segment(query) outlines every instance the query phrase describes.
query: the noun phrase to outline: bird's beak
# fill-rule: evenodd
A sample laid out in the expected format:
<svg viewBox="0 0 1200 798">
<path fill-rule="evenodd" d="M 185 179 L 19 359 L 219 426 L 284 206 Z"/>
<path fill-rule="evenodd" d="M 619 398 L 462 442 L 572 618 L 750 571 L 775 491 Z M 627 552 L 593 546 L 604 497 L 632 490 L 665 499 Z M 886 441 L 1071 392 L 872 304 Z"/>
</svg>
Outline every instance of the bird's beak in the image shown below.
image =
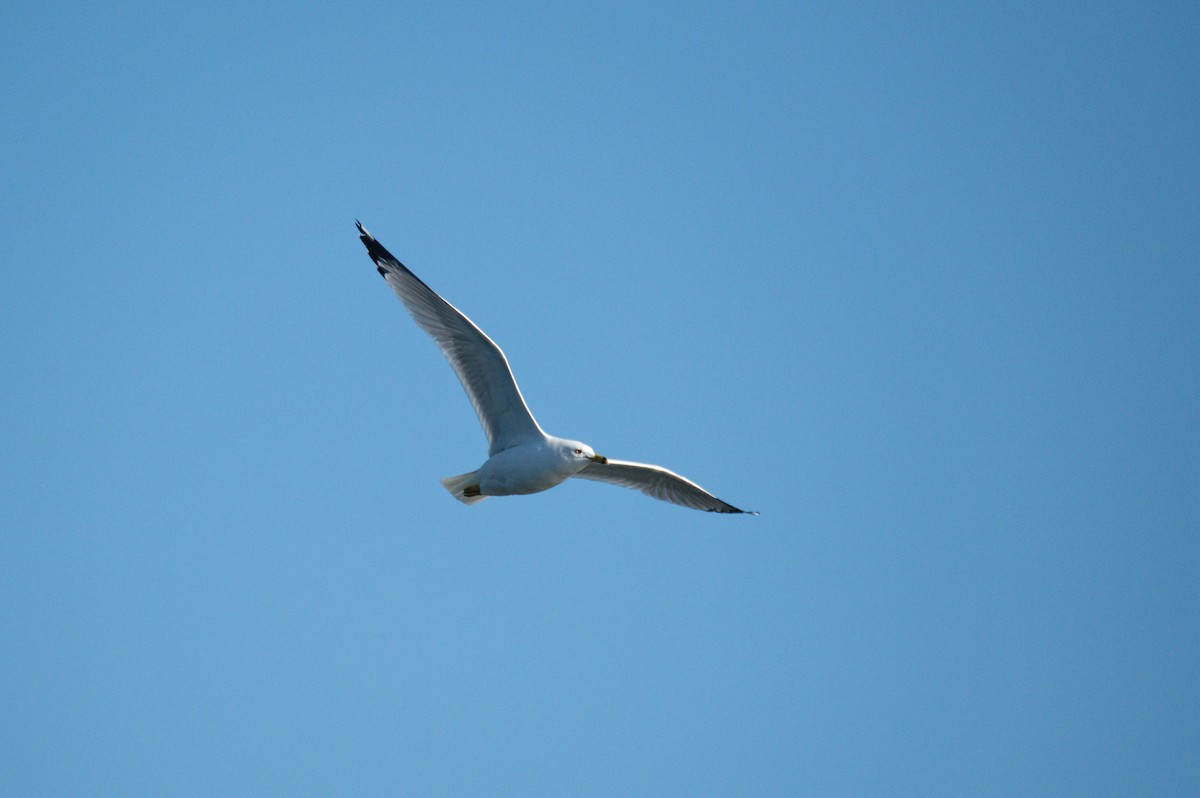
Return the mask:
<svg viewBox="0 0 1200 798">
<path fill-rule="evenodd" d="M 593 462 L 603 464 L 607 464 L 608 462 L 607 458 L 601 455 L 596 454 L 587 458 Z"/>
</svg>

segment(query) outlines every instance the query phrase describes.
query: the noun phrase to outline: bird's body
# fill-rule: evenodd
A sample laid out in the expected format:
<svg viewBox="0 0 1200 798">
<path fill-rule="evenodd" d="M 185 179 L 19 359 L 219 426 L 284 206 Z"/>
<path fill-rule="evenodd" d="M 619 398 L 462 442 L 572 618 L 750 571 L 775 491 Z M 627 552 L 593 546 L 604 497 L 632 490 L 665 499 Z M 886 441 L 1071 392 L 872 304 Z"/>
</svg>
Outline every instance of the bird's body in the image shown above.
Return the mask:
<svg viewBox="0 0 1200 798">
<path fill-rule="evenodd" d="M 506 449 L 491 456 L 474 474 L 474 480 L 483 496 L 523 495 L 540 492 L 556 486 L 576 475 L 592 462 L 606 462 L 603 458 L 593 460 L 586 454 L 575 454 L 576 450 L 584 453 L 583 444 L 547 436 Z"/>
<path fill-rule="evenodd" d="M 359 222 L 360 237 L 379 272 L 390 285 L 418 324 L 434 338 L 462 383 L 489 440 L 489 457 L 477 470 L 440 481 L 455 498 L 470 505 L 490 496 L 522 495 L 545 491 L 575 476 L 637 489 L 655 498 L 692 508 L 722 513 L 745 512 L 723 502 L 694 483 L 659 466 L 611 460 L 597 454 L 585 443 L 547 435 L 532 417 L 501 349 L 471 321 L 427 286 L 374 239 Z"/>
</svg>

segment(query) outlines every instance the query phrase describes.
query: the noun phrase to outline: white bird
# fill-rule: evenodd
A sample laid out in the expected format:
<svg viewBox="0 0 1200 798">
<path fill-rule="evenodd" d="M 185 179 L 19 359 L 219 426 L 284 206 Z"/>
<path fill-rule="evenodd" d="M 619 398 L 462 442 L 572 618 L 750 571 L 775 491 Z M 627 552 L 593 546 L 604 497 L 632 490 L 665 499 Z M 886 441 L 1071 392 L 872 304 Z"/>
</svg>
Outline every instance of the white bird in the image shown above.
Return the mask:
<svg viewBox="0 0 1200 798">
<path fill-rule="evenodd" d="M 433 337 L 457 375 L 474 408 L 490 444 L 488 460 L 475 471 L 441 480 L 444 487 L 458 500 L 471 505 L 490 496 L 529 494 L 547 490 L 574 476 L 636 489 L 654 498 L 690 508 L 721 513 L 747 513 L 719 499 L 691 481 L 660 466 L 609 459 L 594 452 L 588 444 L 547 435 L 533 418 L 515 381 L 504 353 L 479 327 L 420 280 L 356 221 L 361 239 L 377 269 L 419 325 Z"/>
</svg>

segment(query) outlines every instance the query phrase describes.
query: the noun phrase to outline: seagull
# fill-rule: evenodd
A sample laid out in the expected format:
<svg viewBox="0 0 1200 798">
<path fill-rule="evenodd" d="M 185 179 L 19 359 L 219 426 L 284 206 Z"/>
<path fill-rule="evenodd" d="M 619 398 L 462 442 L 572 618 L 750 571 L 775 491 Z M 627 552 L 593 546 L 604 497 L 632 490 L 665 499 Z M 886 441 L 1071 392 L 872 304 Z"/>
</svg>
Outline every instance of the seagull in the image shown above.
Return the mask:
<svg viewBox="0 0 1200 798">
<path fill-rule="evenodd" d="M 660 466 L 612 459 L 597 454 L 589 444 L 547 435 L 534 419 L 516 383 L 504 353 L 478 326 L 424 283 L 385 248 L 356 220 L 361 240 L 379 272 L 421 328 L 432 336 L 458 377 L 478 417 L 489 442 L 488 460 L 474 471 L 440 480 L 443 486 L 459 501 L 471 505 L 491 496 L 522 495 L 545 491 L 573 477 L 595 480 L 637 490 L 649 496 L 684 507 L 718 513 L 758 515 L 726 503 L 684 477 Z"/>
</svg>

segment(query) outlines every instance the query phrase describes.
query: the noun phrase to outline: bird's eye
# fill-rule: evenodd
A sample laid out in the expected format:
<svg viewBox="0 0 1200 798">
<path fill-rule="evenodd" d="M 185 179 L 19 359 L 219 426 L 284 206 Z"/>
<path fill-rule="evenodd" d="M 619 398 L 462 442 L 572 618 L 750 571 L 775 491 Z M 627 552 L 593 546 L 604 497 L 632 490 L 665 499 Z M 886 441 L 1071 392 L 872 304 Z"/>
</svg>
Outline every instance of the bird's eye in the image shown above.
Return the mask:
<svg viewBox="0 0 1200 798">
<path fill-rule="evenodd" d="M 582 454 L 582 450 L 577 448 L 574 451 L 575 454 Z"/>
</svg>

